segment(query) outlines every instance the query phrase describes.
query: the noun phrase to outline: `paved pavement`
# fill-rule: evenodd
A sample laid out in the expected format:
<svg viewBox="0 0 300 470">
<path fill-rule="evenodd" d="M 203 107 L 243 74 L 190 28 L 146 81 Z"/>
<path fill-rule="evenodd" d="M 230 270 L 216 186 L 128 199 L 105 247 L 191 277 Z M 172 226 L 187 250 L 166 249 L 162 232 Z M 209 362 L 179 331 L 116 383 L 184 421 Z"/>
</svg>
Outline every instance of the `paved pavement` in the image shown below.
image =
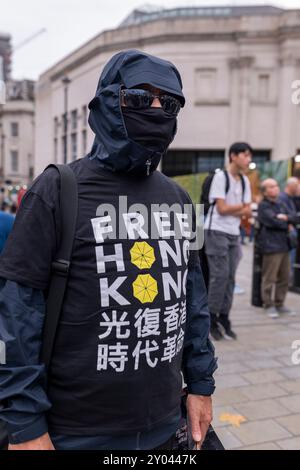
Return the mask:
<svg viewBox="0 0 300 470">
<path fill-rule="evenodd" d="M 252 263 L 252 246 L 246 246 L 243 251 L 244 255 L 239 267 L 237 277 L 238 284 L 246 290 L 245 294 L 235 296 L 233 309 L 231 315 L 234 330 L 238 336 L 238 340 L 215 342 L 216 351 L 219 359 L 219 369 L 216 373 L 216 391 L 214 395 L 214 418 L 213 425 L 226 449 L 260 449 L 264 450 L 281 449 L 300 449 L 300 365 L 293 365 L 291 356 L 294 351 L 291 346 L 294 340 L 300 340 L 300 295 L 289 293 L 285 304 L 297 312 L 296 317 L 284 316 L 278 319 L 271 319 L 265 316 L 263 309 L 252 307 L 250 303 Z"/>
</svg>

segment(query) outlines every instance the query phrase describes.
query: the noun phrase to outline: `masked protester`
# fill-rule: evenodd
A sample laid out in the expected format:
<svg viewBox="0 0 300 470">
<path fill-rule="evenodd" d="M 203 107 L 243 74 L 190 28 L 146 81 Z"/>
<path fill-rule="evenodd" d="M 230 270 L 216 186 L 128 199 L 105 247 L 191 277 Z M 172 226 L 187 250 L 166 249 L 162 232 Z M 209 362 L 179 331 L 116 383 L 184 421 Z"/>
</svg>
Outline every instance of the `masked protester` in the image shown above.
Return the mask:
<svg viewBox="0 0 300 470">
<path fill-rule="evenodd" d="M 130 50 L 116 54 L 104 68 L 94 97 L 90 103 L 89 125 L 96 135 L 91 151 L 87 156 L 68 164 L 76 176 L 78 187 L 78 214 L 68 282 L 46 387 L 45 368 L 40 361 L 41 335 L 45 314 L 45 295 L 50 277 L 50 266 L 55 256 L 60 233 L 59 176 L 55 168 L 48 168 L 37 178 L 24 196 L 0 264 L 1 325 L 0 339 L 6 342 L 6 364 L 1 366 L 0 383 L 1 417 L 7 425 L 11 449 L 170 449 L 181 415 L 182 371 L 188 390 L 187 405 L 194 441 L 203 440 L 211 419 L 211 396 L 214 390 L 213 372 L 217 368 L 213 347 L 209 340 L 209 317 L 205 290 L 196 250 L 189 249 L 190 240 L 183 229 L 181 237 L 175 237 L 175 221 L 181 221 L 181 230 L 185 223 L 184 206 L 191 204 L 189 195 L 156 168 L 176 134 L 178 113 L 185 102 L 180 75 L 174 65 L 169 62 L 136 50 Z M 177 204 L 174 216 L 166 217 L 167 209 Z M 119 200 L 126 197 L 127 203 L 122 205 Z M 138 204 L 142 205 L 142 210 L 133 209 Z"/>
</svg>

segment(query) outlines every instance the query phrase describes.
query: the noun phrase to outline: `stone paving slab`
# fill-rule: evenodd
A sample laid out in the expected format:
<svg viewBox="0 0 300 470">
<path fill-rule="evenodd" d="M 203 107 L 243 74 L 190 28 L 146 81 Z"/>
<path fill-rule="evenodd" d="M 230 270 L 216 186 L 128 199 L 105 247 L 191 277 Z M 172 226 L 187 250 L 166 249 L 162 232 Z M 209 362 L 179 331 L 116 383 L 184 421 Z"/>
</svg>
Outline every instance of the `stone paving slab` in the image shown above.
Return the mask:
<svg viewBox="0 0 300 470">
<path fill-rule="evenodd" d="M 267 400 L 253 401 L 239 404 L 235 405 L 235 409 L 236 409 L 238 413 L 244 416 L 249 420 L 259 420 L 263 419 L 274 418 L 289 415 L 290 411 L 276 400 L 272 399 L 265 399 Z M 300 426 L 300 419 L 299 424 Z"/>
<path fill-rule="evenodd" d="M 257 384 L 246 387 L 242 387 L 241 392 L 247 396 L 249 400 L 253 401 L 254 400 L 261 400 L 269 398 L 281 397 L 288 394 L 288 392 L 280 387 L 276 384 L 272 383 L 265 383 L 263 384 Z"/>
<path fill-rule="evenodd" d="M 249 361 L 245 361 L 245 364 L 250 368 L 253 370 L 258 370 L 274 368 L 281 367 L 282 365 L 281 363 L 273 359 L 265 358 L 263 359 L 258 359 Z"/>
<path fill-rule="evenodd" d="M 218 387 L 219 389 L 226 388 L 239 387 L 244 385 L 248 385 L 249 383 L 238 374 L 228 374 L 224 375 L 216 374 Z"/>
<path fill-rule="evenodd" d="M 213 402 L 215 406 L 222 406 L 231 405 L 236 403 L 240 403 L 249 401 L 246 395 L 243 394 L 240 388 L 230 388 L 220 389 L 218 386 L 218 380 L 217 382 L 217 388 L 214 394 L 213 398 Z"/>
<path fill-rule="evenodd" d="M 239 428 L 234 428 L 232 427 L 228 430 L 240 441 L 246 445 L 252 445 L 258 443 L 280 440 L 285 438 L 292 437 L 292 436 L 288 431 L 273 420 L 264 420 L 262 421 L 256 421 L 243 423 Z"/>
<path fill-rule="evenodd" d="M 224 362 L 220 357 L 219 364 L 219 368 L 216 373 L 221 375 L 228 374 L 234 374 L 248 372 L 250 371 L 250 368 L 242 362 L 228 362 L 230 363 Z"/>
<path fill-rule="evenodd" d="M 279 373 L 276 369 L 269 369 L 271 370 L 266 369 L 265 370 L 251 371 L 252 372 L 243 373 L 241 374 L 244 379 L 253 384 L 258 384 L 271 383 L 280 382 L 279 386 L 285 390 L 287 389 L 282 386 L 281 382 L 285 379 L 283 375 Z"/>
<path fill-rule="evenodd" d="M 284 406 L 289 409 L 291 413 L 300 413 L 300 394 L 296 394 L 298 395 L 293 395 L 287 396 L 283 398 L 279 398 L 278 401 Z"/>
<path fill-rule="evenodd" d="M 284 375 L 289 379 L 300 379 L 300 365 L 296 366 L 294 366 L 282 368 L 280 371 L 283 375 Z"/>
<path fill-rule="evenodd" d="M 277 444 L 272 442 L 268 442 L 268 443 L 257 444 L 250 446 L 243 447 L 238 449 L 239 450 L 263 450 L 282 450 L 280 446 Z"/>
<path fill-rule="evenodd" d="M 283 417 L 277 418 L 276 421 L 282 426 L 286 429 L 292 434 L 297 436 L 298 434 L 300 437 L 300 414 L 293 414 L 295 415 L 291 415 Z"/>
<path fill-rule="evenodd" d="M 234 434 L 227 429 L 229 428 L 223 427 L 218 428 L 214 427 L 217 432 L 217 434 L 223 445 L 225 449 L 236 449 L 241 448 L 243 444 L 238 438 L 233 435 Z"/>
<path fill-rule="evenodd" d="M 285 439 L 287 440 L 278 441 L 277 444 L 281 449 L 286 450 L 300 450 L 300 437 L 295 437 L 297 438 Z"/>
<path fill-rule="evenodd" d="M 300 392 L 300 380 L 294 380 L 296 381 L 289 380 L 291 381 L 279 382 L 278 384 L 279 386 L 287 391 L 292 394 L 299 394 Z"/>
</svg>

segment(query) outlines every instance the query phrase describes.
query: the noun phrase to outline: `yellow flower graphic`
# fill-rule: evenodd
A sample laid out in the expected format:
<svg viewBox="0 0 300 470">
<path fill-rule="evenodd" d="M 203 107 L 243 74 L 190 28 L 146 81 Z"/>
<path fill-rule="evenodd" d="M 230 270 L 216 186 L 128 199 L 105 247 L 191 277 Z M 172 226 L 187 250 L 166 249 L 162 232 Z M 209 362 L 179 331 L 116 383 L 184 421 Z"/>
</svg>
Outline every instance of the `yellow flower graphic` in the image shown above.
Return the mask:
<svg viewBox="0 0 300 470">
<path fill-rule="evenodd" d="M 142 303 L 153 302 L 158 293 L 157 282 L 149 273 L 144 275 L 138 275 L 136 279 L 133 283 L 133 295 Z"/>
<path fill-rule="evenodd" d="M 133 246 L 130 251 L 131 257 L 131 262 L 136 265 L 139 269 L 149 269 L 155 261 L 155 257 L 153 248 L 146 242 L 135 242 Z"/>
</svg>

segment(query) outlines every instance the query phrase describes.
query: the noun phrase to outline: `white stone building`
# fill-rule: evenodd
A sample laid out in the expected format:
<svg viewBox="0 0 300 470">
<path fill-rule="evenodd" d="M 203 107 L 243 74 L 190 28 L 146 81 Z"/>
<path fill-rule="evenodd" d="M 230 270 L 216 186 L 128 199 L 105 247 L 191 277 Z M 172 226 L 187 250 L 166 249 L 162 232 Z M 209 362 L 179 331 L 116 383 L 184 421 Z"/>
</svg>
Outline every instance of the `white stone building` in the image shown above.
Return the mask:
<svg viewBox="0 0 300 470">
<path fill-rule="evenodd" d="M 116 29 L 102 32 L 41 75 L 36 88 L 36 107 L 35 174 L 40 173 L 49 162 L 63 162 L 66 154 L 68 161 L 81 157 L 88 152 L 93 140 L 93 136 L 87 125 L 87 104 L 94 95 L 99 76 L 105 63 L 116 52 L 129 48 L 136 48 L 169 60 L 175 63 L 182 75 L 187 104 L 179 115 L 179 130 L 168 154 L 162 163 L 162 169 L 169 175 L 205 171 L 223 165 L 226 151 L 232 142 L 239 140 L 247 141 L 254 147 L 256 160 L 280 160 L 289 158 L 300 151 L 300 107 L 292 102 L 293 82 L 300 79 L 300 10 L 285 10 L 268 6 L 250 7 L 193 7 L 149 12 L 136 10 Z M 64 114 L 67 109 L 67 152 L 65 152 L 65 139 Z"/>
<path fill-rule="evenodd" d="M 19 81 L 9 80 L 6 84 L 6 103 L 0 106 L 0 181 L 2 186 L 7 188 L 8 186 L 21 184 L 26 185 L 32 180 L 34 172 L 34 87 L 34 82 L 26 80 Z"/>
</svg>

